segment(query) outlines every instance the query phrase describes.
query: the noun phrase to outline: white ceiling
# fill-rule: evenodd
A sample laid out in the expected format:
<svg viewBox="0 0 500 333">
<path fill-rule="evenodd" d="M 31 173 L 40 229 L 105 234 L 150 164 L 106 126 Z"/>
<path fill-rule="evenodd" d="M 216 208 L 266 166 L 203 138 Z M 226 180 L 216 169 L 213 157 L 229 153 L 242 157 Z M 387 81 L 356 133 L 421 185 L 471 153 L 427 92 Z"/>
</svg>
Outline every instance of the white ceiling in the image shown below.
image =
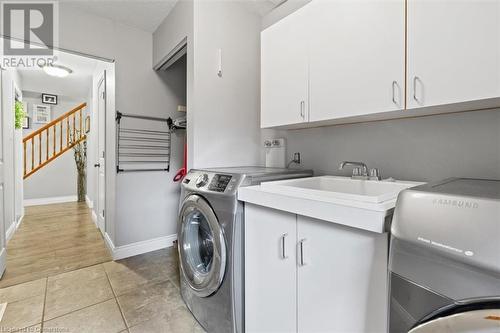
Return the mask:
<svg viewBox="0 0 500 333">
<path fill-rule="evenodd" d="M 47 75 L 41 68 L 23 69 L 18 69 L 22 83 L 22 90 L 26 91 L 50 93 L 75 98 L 87 98 L 92 86 L 92 76 L 99 61 L 94 59 L 79 56 L 64 52 L 56 52 L 57 59 L 55 63 L 69 67 L 74 72 L 64 78 L 59 78 Z"/>
<path fill-rule="evenodd" d="M 61 2 L 69 3 L 76 8 L 98 16 L 114 20 L 127 25 L 138 28 L 145 31 L 154 32 L 163 20 L 170 12 L 178 1 L 183 0 L 89 0 L 85 1 L 81 0 L 61 0 Z M 227 1 L 238 1 L 247 4 L 250 9 L 263 16 L 282 3 L 287 0 L 224 0 Z"/>
<path fill-rule="evenodd" d="M 114 20 L 129 26 L 135 27 L 148 32 L 154 32 L 161 22 L 170 12 L 178 0 L 89 0 L 85 1 L 79 0 L 61 0 L 66 3 L 70 3 L 75 7 L 79 9 L 98 16 Z"/>
</svg>

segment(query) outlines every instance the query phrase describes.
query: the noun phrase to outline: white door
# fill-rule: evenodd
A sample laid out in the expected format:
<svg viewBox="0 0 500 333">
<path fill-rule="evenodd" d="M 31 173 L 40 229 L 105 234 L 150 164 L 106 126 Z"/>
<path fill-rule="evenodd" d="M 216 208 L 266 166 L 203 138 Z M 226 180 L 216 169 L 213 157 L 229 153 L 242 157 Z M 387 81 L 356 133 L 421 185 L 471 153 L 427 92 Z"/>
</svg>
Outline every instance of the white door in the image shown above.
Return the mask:
<svg viewBox="0 0 500 333">
<path fill-rule="evenodd" d="M 308 21 L 307 8 L 302 8 L 268 28 L 261 33 L 261 127 L 268 127 L 301 123 L 308 121 L 308 43 L 307 39 Z"/>
<path fill-rule="evenodd" d="M 314 18 L 312 24 L 310 54 L 310 121 L 327 120 L 404 109 L 405 29 L 404 0 L 334 0 L 316 0 L 311 3 L 311 14 Z"/>
<path fill-rule="evenodd" d="M 4 117 L 3 102 L 0 98 L 0 277 L 2 276 L 5 270 L 6 266 L 6 241 L 5 218 L 4 199 L 5 195 L 4 178 L 4 151 L 3 146 L 5 142 L 4 131 Z M 0 68 L 0 93 L 2 90 L 3 70 Z"/>
<path fill-rule="evenodd" d="M 297 221 L 298 253 L 298 332 L 348 332 L 352 333 L 381 332 L 387 332 L 387 235 L 368 232 L 306 217 L 298 216 Z"/>
<path fill-rule="evenodd" d="M 257 332 L 296 332 L 296 253 L 295 249 L 296 239 L 296 215 L 255 205 L 245 204 L 245 330 L 250 333 Z"/>
<path fill-rule="evenodd" d="M 97 213 L 98 226 L 103 236 L 105 232 L 105 173 L 106 169 L 105 160 L 105 138 L 106 130 L 105 132 L 106 122 L 106 76 L 104 72 L 103 77 L 99 83 L 98 90 L 98 129 L 98 156 L 96 165 L 98 168 L 98 179 L 97 208 L 96 215 Z"/>
<path fill-rule="evenodd" d="M 408 98 L 408 108 L 413 108 L 461 102 L 500 96 L 500 0 L 476 0 L 472 1 L 442 0 L 438 1 L 422 0 L 408 0 Z"/>
</svg>

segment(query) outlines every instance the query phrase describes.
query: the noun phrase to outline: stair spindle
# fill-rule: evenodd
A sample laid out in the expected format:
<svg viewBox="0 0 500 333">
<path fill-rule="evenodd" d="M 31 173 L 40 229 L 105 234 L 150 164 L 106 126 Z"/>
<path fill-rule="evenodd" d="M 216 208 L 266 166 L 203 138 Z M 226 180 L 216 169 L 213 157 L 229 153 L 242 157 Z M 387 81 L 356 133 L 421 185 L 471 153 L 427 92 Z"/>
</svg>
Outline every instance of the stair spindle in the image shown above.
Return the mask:
<svg viewBox="0 0 500 333">
<path fill-rule="evenodd" d="M 83 135 L 83 130 L 82 121 L 82 117 L 83 109 L 80 109 L 79 114 L 79 119 L 80 131 L 79 140 Z"/>
<path fill-rule="evenodd" d="M 77 115 L 73 114 L 73 137 L 72 142 L 76 142 L 77 141 L 76 136 L 76 116 Z"/>
<path fill-rule="evenodd" d="M 69 118 L 70 117 L 66 118 L 66 146 L 67 148 L 69 145 L 69 141 L 70 129 L 69 122 Z"/>
<path fill-rule="evenodd" d="M 49 158 L 49 133 L 48 129 L 45 131 L 46 135 L 46 160 L 50 159 Z"/>
<path fill-rule="evenodd" d="M 60 144 L 59 151 L 62 151 L 63 147 L 63 123 L 61 120 L 60 125 Z"/>
<path fill-rule="evenodd" d="M 54 125 L 53 128 L 53 152 L 52 157 L 54 157 L 56 153 L 56 125 Z"/>
<path fill-rule="evenodd" d="M 42 153 L 42 133 L 39 133 L 38 138 L 39 136 L 39 161 L 38 165 L 41 165 Z"/>
<path fill-rule="evenodd" d="M 31 170 L 35 169 L 34 168 L 34 137 L 32 137 L 31 140 L 31 161 L 32 163 Z"/>
<path fill-rule="evenodd" d="M 27 146 L 26 142 L 27 141 L 23 142 L 23 154 L 24 160 L 23 158 L 24 170 L 24 175 L 28 174 L 27 173 L 27 163 L 26 158 L 27 160 L 26 146 Z"/>
</svg>

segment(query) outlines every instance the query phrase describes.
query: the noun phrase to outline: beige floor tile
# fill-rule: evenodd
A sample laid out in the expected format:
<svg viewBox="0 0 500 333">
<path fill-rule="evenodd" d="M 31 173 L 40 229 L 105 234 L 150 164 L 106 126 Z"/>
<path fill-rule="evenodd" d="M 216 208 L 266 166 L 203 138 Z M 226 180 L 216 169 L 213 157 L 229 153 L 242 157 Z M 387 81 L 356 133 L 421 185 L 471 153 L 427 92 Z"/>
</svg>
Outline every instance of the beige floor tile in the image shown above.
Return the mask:
<svg viewBox="0 0 500 333">
<path fill-rule="evenodd" d="M 44 294 L 46 286 L 46 278 L 37 280 L 17 285 L 1 289 L 0 290 L 0 303 L 10 302 L 9 303 L 21 300 L 35 296 Z"/>
<path fill-rule="evenodd" d="M 3 317 L 0 323 L 0 332 L 9 332 L 9 330 L 20 329 L 35 325 L 41 322 L 43 309 L 44 295 L 40 295 L 15 302 L 8 303 Z"/>
<path fill-rule="evenodd" d="M 118 301 L 123 313 L 128 326 L 131 327 L 136 325 L 142 322 L 147 321 L 159 315 L 164 314 L 170 315 L 171 313 L 179 308 L 183 308 L 184 304 L 181 298 L 178 290 L 171 281 L 167 281 L 157 284 L 144 286 L 144 287 L 118 297 Z"/>
<path fill-rule="evenodd" d="M 114 297 L 106 275 L 101 265 L 91 267 L 54 276 L 48 278 L 47 297 L 45 308 L 45 319 L 49 320 L 76 310 L 110 299 Z"/>
<path fill-rule="evenodd" d="M 129 258 L 115 262 L 108 262 L 103 264 L 111 283 L 113 289 L 116 295 L 119 296 L 141 287 L 147 284 L 163 282 L 175 277 L 178 271 L 176 260 L 171 249 L 167 249 Z"/>
<path fill-rule="evenodd" d="M 122 332 L 126 327 L 121 315 L 115 299 L 111 299 L 111 300 L 88 307 L 68 314 L 49 321 L 44 322 L 44 332 L 86 333 L 115 333 Z"/>
<path fill-rule="evenodd" d="M 205 332 L 203 329 L 194 318 L 187 308 L 183 307 L 179 307 L 171 312 L 170 314 L 161 314 L 147 321 L 130 328 L 130 333 L 200 333 Z"/>
</svg>

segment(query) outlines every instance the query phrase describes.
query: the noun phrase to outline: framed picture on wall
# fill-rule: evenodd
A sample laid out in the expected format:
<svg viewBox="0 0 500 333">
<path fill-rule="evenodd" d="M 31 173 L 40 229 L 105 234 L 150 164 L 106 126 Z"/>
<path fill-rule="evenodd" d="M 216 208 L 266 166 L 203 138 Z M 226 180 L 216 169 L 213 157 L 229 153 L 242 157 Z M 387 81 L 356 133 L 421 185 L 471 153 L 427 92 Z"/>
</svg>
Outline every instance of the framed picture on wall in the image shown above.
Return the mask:
<svg viewBox="0 0 500 333">
<path fill-rule="evenodd" d="M 58 96 L 56 95 L 42 93 L 42 103 L 47 104 L 57 105 L 58 101 Z"/>
<path fill-rule="evenodd" d="M 23 120 L 22 127 L 24 129 L 29 129 L 30 127 L 30 118 L 27 116 L 25 116 Z"/>
<path fill-rule="evenodd" d="M 36 123 L 45 124 L 50 122 L 51 120 L 51 111 L 50 106 L 46 105 L 33 104 L 33 122 Z"/>
</svg>

